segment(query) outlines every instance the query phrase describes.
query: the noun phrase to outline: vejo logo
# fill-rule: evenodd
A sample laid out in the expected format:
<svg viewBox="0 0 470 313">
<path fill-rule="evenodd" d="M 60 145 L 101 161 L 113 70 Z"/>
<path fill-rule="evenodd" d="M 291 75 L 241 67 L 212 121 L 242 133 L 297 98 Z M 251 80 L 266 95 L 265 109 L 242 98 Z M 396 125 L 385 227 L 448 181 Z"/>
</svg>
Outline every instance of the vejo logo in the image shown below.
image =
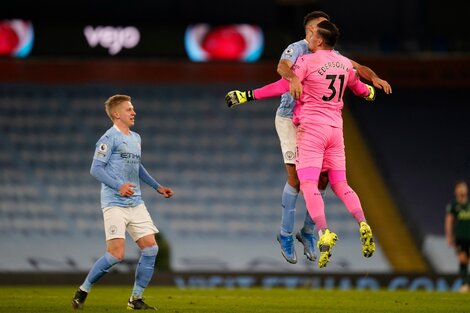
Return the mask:
<svg viewBox="0 0 470 313">
<path fill-rule="evenodd" d="M 86 26 L 84 29 L 84 34 L 89 45 L 93 48 L 100 44 L 103 48 L 107 48 L 110 55 L 116 55 L 124 48 L 130 49 L 136 47 L 140 40 L 140 32 L 136 27 L 132 26 L 123 27 L 103 26 L 98 26 L 95 28 L 92 26 Z"/>
</svg>

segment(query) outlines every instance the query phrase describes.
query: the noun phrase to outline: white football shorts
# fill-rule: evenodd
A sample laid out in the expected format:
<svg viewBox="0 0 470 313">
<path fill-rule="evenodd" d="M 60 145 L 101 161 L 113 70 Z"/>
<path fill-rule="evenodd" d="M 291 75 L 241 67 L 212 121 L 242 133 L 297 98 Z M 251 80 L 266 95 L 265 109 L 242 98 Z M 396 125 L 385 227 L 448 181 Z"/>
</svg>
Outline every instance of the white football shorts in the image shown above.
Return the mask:
<svg viewBox="0 0 470 313">
<path fill-rule="evenodd" d="M 276 129 L 280 142 L 281 150 L 283 155 L 284 163 L 289 164 L 295 164 L 296 156 L 296 127 L 293 123 L 291 118 L 276 116 L 275 119 L 275 125 Z"/>
<path fill-rule="evenodd" d="M 107 240 L 118 238 L 125 238 L 125 234 L 126 230 L 133 239 L 135 241 L 147 235 L 154 234 L 159 232 L 154 224 L 145 204 L 141 204 L 134 207 L 124 207 L 112 206 L 103 209 L 104 224 L 106 241 Z"/>
</svg>

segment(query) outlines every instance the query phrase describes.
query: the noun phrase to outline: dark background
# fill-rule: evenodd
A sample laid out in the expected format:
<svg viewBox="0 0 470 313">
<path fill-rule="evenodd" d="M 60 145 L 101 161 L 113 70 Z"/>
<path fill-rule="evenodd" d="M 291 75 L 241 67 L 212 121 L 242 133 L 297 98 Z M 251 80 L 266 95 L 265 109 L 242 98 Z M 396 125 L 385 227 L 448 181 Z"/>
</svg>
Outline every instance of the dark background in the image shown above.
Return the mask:
<svg viewBox="0 0 470 313">
<path fill-rule="evenodd" d="M 463 178 L 470 182 L 470 147 L 468 140 L 470 69 L 470 30 L 468 26 L 469 2 L 450 0 L 445 2 L 436 0 L 358 1 L 319 0 L 237 1 L 92 1 L 87 0 L 79 2 L 53 1 L 15 1 L 1 4 L 0 19 L 18 18 L 31 20 L 34 26 L 35 40 L 31 55 L 25 59 L 0 58 L 0 84 L 5 94 L 23 97 L 24 84 L 41 93 L 44 85 L 52 86 L 51 98 L 61 91 L 61 85 L 88 86 L 149 86 L 176 85 L 205 86 L 208 90 L 219 84 L 219 89 L 230 90 L 242 85 L 260 86 L 278 78 L 275 68 L 283 48 L 304 36 L 302 21 L 306 13 L 315 10 L 324 10 L 340 28 L 341 37 L 337 48 L 345 55 L 370 67 L 391 84 L 394 91 L 392 95 L 387 96 L 380 92 L 374 105 L 365 106 L 358 100 L 351 100 L 348 106 L 356 119 L 398 207 L 415 240 L 421 245 L 426 235 L 443 235 L 443 223 L 446 203 L 451 200 L 455 180 Z M 208 23 L 213 26 L 235 23 L 258 24 L 264 31 L 265 48 L 260 60 L 255 64 L 232 62 L 193 63 L 188 60 L 184 46 L 184 32 L 189 24 Z M 123 49 L 118 55 L 110 56 L 105 48 L 88 46 L 82 30 L 86 26 L 137 26 L 141 33 L 141 41 L 135 49 Z M 222 91 L 216 97 L 225 108 Z"/>
<path fill-rule="evenodd" d="M 435 0 L 359 1 L 317 0 L 272 1 L 267 0 L 253 1 L 244 0 L 215 2 L 207 0 L 197 1 L 176 0 L 172 1 L 72 1 L 36 1 L 14 1 L 3 3 L 0 18 L 15 18 L 30 19 L 33 23 L 36 34 L 36 41 L 32 55 L 41 57 L 54 56 L 76 57 L 93 55 L 107 56 L 105 49 L 91 49 L 86 46 L 82 31 L 85 25 L 137 26 L 142 32 L 141 44 L 134 50 L 120 52 L 119 57 L 127 56 L 159 58 L 186 58 L 183 41 L 184 31 L 188 25 L 196 23 L 208 23 L 213 26 L 235 23 L 247 23 L 260 25 L 264 31 L 266 44 L 262 59 L 277 59 L 285 45 L 304 37 L 302 19 L 306 13 L 315 10 L 322 10 L 328 13 L 333 21 L 338 25 L 342 33 L 338 49 L 346 53 L 357 55 L 394 55 L 398 54 L 413 55 L 418 53 L 453 54 L 470 53 L 470 29 L 467 25 L 469 6 L 467 2 L 452 0 L 444 2 Z"/>
</svg>

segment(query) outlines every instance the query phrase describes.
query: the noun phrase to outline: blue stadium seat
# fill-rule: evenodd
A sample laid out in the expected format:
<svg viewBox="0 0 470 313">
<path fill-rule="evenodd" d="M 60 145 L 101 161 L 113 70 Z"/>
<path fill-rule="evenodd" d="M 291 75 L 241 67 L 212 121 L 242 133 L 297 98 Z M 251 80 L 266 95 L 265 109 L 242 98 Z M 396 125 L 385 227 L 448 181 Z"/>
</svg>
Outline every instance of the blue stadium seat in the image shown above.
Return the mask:
<svg viewBox="0 0 470 313">
<path fill-rule="evenodd" d="M 188 87 L 174 86 L 124 87 L 132 95 L 137 114 L 135 130 L 142 135 L 143 162 L 147 168 L 161 183 L 173 187 L 176 196 L 168 201 L 148 187 L 143 187 L 145 202 L 159 229 L 166 234 L 173 246 L 185 245 L 188 241 L 197 245 L 201 239 L 215 240 L 217 249 L 226 247 L 226 242 L 242 240 L 248 243 L 268 243 L 276 251 L 275 257 L 281 258 L 274 238 L 279 229 L 281 213 L 280 202 L 281 192 L 285 182 L 285 171 L 274 125 L 274 120 L 278 99 L 266 100 L 254 105 L 228 110 L 222 97 L 227 88 L 210 86 Z M 104 100 L 115 91 L 109 86 L 46 87 L 24 86 L 0 86 L 0 135 L 5 138 L 0 154 L 1 175 L 0 188 L 9 190 L 9 197 L 0 197 L 0 231 L 4 237 L 12 232 L 23 234 L 30 239 L 36 236 L 59 236 L 63 238 L 91 238 L 103 240 L 103 225 L 99 203 L 100 185 L 89 173 L 95 142 L 112 125 L 104 111 Z M 344 208 L 330 194 L 327 200 L 335 203 L 326 213 L 338 234 L 348 236 L 358 228 Z M 297 207 L 297 229 L 301 226 L 305 213 L 304 201 L 300 197 Z M 182 260 L 189 257 L 176 253 Z"/>
</svg>

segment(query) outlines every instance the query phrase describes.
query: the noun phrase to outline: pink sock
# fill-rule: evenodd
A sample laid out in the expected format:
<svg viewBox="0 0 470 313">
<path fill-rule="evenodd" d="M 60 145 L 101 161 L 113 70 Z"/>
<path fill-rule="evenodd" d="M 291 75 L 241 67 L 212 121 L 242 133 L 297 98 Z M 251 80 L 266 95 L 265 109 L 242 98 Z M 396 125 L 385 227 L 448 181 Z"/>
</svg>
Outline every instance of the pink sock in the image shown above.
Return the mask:
<svg viewBox="0 0 470 313">
<path fill-rule="evenodd" d="M 318 189 L 318 181 L 307 180 L 305 181 L 301 181 L 300 187 L 303 193 L 304 198 L 306 202 L 306 206 L 309 213 L 311 217 L 315 224 L 318 231 L 326 229 L 327 227 L 326 219 L 324 211 L 324 203 L 320 193 Z"/>
<path fill-rule="evenodd" d="M 338 182 L 333 185 L 331 183 L 331 187 L 334 192 L 343 202 L 350 213 L 356 220 L 358 223 L 365 220 L 365 217 L 359 198 L 352 188 L 348 185 L 347 181 L 341 181 L 343 182 Z"/>
<path fill-rule="evenodd" d="M 281 79 L 273 83 L 266 85 L 263 87 L 253 90 L 253 92 L 255 99 L 262 99 L 274 97 L 279 96 L 283 94 L 288 91 L 289 91 L 289 83 L 286 79 Z"/>
</svg>

